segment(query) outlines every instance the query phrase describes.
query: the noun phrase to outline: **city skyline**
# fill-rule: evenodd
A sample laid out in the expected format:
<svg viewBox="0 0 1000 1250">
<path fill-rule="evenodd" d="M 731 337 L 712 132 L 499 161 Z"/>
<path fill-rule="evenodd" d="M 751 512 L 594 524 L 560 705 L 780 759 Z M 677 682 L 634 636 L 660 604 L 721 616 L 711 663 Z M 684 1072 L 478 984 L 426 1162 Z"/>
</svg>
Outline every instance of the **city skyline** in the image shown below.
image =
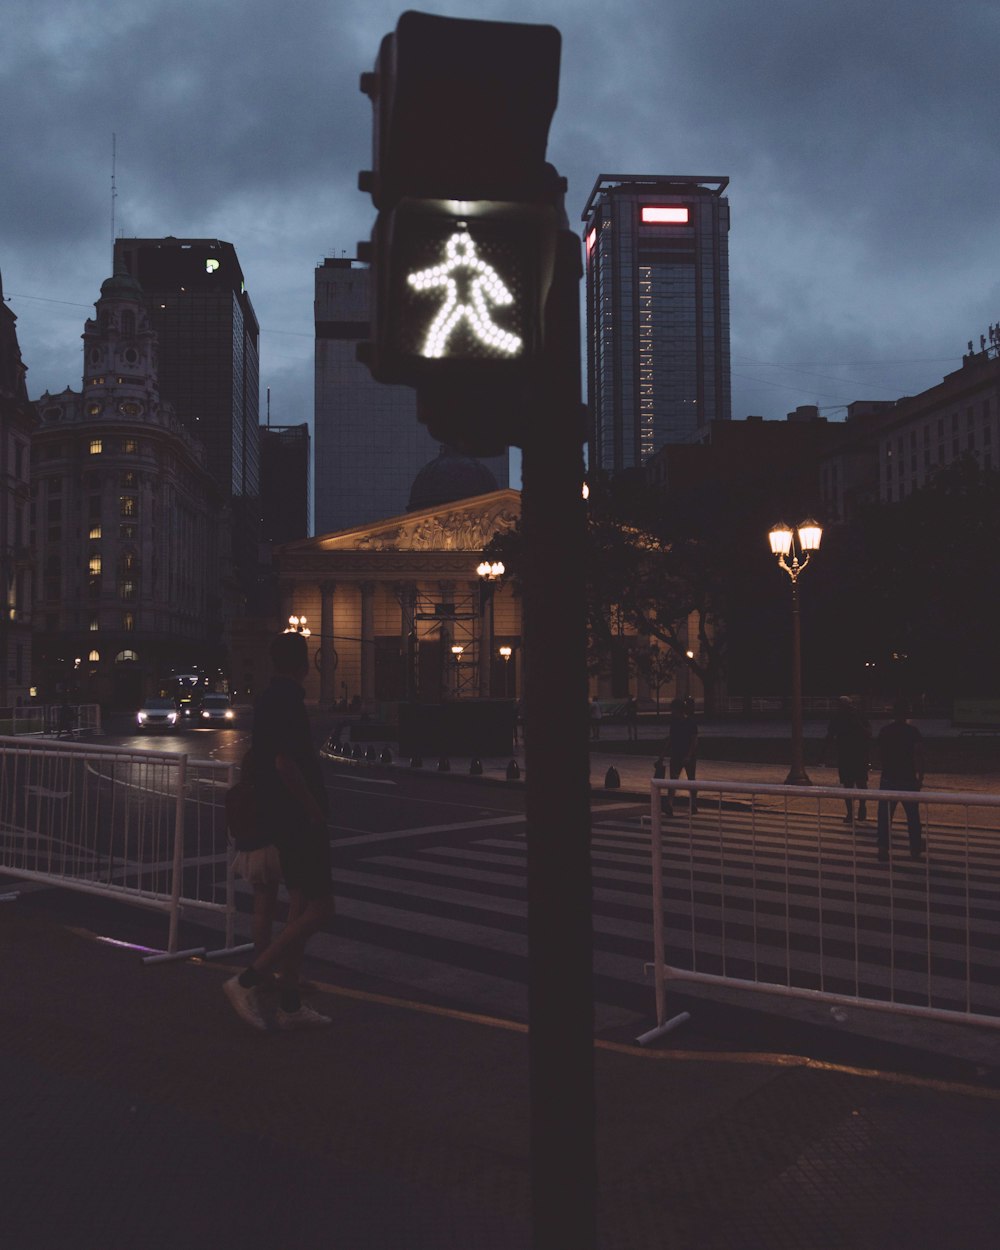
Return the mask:
<svg viewBox="0 0 1000 1250">
<path fill-rule="evenodd" d="M 876 10 L 851 2 L 813 13 L 797 6 L 675 5 L 667 16 L 649 4 L 628 0 L 611 19 L 589 5 L 498 3 L 486 13 L 464 2 L 423 7 L 453 16 L 552 22 L 564 34 L 560 98 L 548 156 L 568 179 L 567 214 L 576 231 L 589 189 L 601 169 L 718 170 L 729 176 L 733 416 L 780 417 L 800 404 L 814 403 L 835 420 L 854 399 L 891 399 L 932 386 L 1000 315 L 1000 288 L 981 260 L 998 199 L 990 103 L 997 91 L 988 55 L 999 16 L 985 7 L 974 16 L 895 0 Z M 352 255 L 374 219 L 370 201 L 357 190 L 357 172 L 370 165 L 371 111 L 357 84 L 400 11 L 385 4 L 327 6 L 306 2 L 283 14 L 253 0 L 238 9 L 225 0 L 207 8 L 152 2 L 138 11 L 113 3 L 97 18 L 68 0 L 15 1 L 7 26 L 0 103 L 11 120 L 0 142 L 7 177 L 0 195 L 0 261 L 5 297 L 15 313 L 31 398 L 76 382 L 81 359 L 71 346 L 112 261 L 112 139 L 115 134 L 115 233 L 134 236 L 220 237 L 236 246 L 261 326 L 261 387 L 271 387 L 273 417 L 282 423 L 312 422 L 312 273 L 325 256 Z"/>
</svg>

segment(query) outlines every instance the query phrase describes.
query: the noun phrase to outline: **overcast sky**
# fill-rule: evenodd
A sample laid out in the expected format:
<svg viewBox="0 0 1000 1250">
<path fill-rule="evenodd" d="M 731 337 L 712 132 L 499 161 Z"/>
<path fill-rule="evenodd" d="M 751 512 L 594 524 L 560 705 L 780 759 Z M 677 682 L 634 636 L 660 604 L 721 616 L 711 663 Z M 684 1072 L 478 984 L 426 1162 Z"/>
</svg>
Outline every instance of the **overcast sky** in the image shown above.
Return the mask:
<svg viewBox="0 0 1000 1250">
<path fill-rule="evenodd" d="M 563 35 L 560 100 L 550 137 L 549 158 L 569 180 L 568 206 L 574 227 L 601 172 L 729 176 L 733 416 L 781 417 L 798 404 L 816 403 L 833 419 L 856 398 L 889 399 L 924 389 L 958 366 L 967 344 L 1000 318 L 997 230 L 1000 208 L 999 5 L 968 0 L 828 0 L 646 0 L 452 3 L 419 6 L 444 15 L 552 23 Z M 358 90 L 359 73 L 372 67 L 382 35 L 395 28 L 401 8 L 372 0 L 5 0 L 0 49 L 0 263 L 5 297 L 15 312 L 31 397 L 82 383 L 82 327 L 112 266 L 111 135 L 117 135 L 117 234 L 219 238 L 235 244 L 261 328 L 261 405 L 270 386 L 272 421 L 312 421 L 313 271 L 324 256 L 352 255 L 374 219 L 369 198 L 357 191 L 357 171 L 370 166 L 371 104 Z"/>
</svg>

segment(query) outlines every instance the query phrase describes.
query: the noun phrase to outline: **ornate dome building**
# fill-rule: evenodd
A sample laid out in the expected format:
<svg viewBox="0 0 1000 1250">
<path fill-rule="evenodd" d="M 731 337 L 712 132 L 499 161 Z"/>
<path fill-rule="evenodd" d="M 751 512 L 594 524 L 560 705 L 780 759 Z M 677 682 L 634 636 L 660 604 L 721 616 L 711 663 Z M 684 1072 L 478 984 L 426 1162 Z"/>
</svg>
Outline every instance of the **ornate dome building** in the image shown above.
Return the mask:
<svg viewBox="0 0 1000 1250">
<path fill-rule="evenodd" d="M 161 401 L 157 381 L 157 341 L 139 284 L 121 269 L 103 283 L 95 317 L 85 322 L 83 390 L 44 395 L 35 403 L 41 422 L 31 444 L 36 566 L 36 675 L 47 697 L 72 691 L 79 699 L 132 706 L 174 668 L 189 670 L 209 658 L 209 639 L 219 634 L 217 534 L 220 502 L 200 443 L 181 426 L 169 405 Z"/>
<path fill-rule="evenodd" d="M 493 473 L 484 463 L 443 444 L 438 456 L 423 466 L 414 479 L 407 506 L 409 511 L 430 508 L 497 491 L 498 485 Z"/>
</svg>

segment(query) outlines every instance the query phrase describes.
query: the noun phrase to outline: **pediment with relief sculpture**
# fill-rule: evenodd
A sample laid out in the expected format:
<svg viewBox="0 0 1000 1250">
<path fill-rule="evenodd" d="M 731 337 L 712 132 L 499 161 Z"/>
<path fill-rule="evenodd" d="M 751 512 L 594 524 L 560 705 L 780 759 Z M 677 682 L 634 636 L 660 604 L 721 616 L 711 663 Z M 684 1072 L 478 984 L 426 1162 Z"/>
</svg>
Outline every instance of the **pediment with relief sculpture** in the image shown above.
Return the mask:
<svg viewBox="0 0 1000 1250">
<path fill-rule="evenodd" d="M 410 513 L 346 530 L 286 545 L 285 550 L 305 554 L 309 552 L 434 552 L 459 551 L 480 552 L 497 532 L 513 528 L 520 518 L 520 491 L 503 489 L 488 494 Z"/>
</svg>

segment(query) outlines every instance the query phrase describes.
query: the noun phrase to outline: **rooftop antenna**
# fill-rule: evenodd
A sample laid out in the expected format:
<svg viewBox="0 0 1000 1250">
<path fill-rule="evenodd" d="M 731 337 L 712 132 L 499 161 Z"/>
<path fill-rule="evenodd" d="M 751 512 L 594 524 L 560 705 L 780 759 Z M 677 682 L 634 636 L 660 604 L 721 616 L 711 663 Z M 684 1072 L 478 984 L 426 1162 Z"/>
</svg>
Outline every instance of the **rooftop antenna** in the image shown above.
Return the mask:
<svg viewBox="0 0 1000 1250">
<path fill-rule="evenodd" d="M 114 253 L 116 233 L 116 200 L 117 196 L 116 181 L 116 132 L 112 133 L 112 157 L 111 180 L 111 229 L 112 251 L 112 269 L 114 266 Z"/>
<path fill-rule="evenodd" d="M 271 394 L 270 387 L 267 387 L 266 392 L 266 422 L 267 428 L 270 428 L 270 396 Z"/>
</svg>

